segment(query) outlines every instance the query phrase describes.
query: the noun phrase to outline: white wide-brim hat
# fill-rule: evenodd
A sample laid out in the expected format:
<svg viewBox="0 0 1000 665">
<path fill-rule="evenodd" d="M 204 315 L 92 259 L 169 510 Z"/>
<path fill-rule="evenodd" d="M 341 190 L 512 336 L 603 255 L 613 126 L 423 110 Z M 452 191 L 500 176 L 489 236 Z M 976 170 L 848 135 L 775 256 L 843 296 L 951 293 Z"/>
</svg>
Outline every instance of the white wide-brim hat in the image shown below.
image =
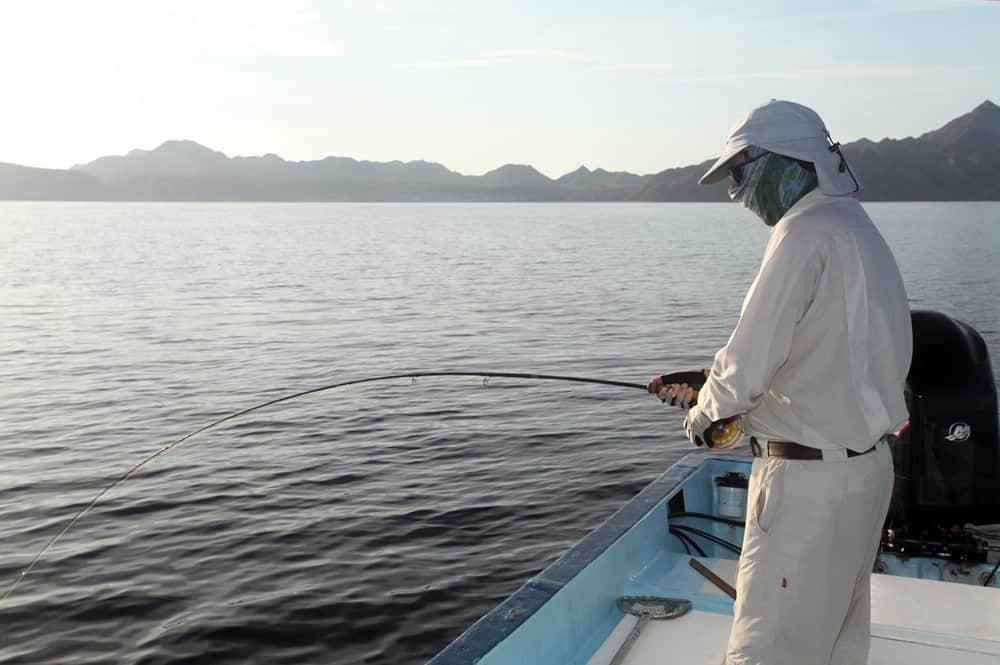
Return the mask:
<svg viewBox="0 0 1000 665">
<path fill-rule="evenodd" d="M 788 101 L 773 100 L 753 109 L 731 129 L 722 154 L 700 180 L 698 184 L 708 184 L 720 181 L 727 176 L 726 165 L 735 155 L 750 146 L 754 146 L 795 159 L 813 163 L 816 169 L 819 190 L 828 195 L 844 195 L 860 191 L 861 185 L 852 172 L 839 150 L 839 144 L 833 144 L 825 125 L 817 113 L 808 107 Z"/>
</svg>

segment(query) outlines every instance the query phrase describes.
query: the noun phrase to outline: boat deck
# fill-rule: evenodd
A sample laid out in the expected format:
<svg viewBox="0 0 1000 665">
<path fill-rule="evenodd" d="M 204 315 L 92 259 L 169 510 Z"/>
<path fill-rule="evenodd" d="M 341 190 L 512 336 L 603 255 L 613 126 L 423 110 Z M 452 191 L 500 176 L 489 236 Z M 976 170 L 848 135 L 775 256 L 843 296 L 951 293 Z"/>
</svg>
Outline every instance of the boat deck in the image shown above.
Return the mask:
<svg viewBox="0 0 1000 665">
<path fill-rule="evenodd" d="M 649 622 L 625 661 L 630 665 L 720 665 L 732 623 L 733 601 L 689 565 L 689 543 L 701 562 L 729 583 L 735 582 L 736 553 L 723 545 L 742 542 L 742 526 L 704 518 L 720 514 L 715 478 L 734 472 L 750 475 L 750 463 L 745 459 L 692 453 L 668 469 L 605 522 L 476 623 L 430 662 L 435 665 L 608 665 L 639 619 L 621 614 L 616 601 L 621 595 L 683 598 L 692 602 L 692 611 L 677 619 Z M 880 561 L 889 573 L 872 576 L 872 643 L 869 665 L 980 665 L 1000 663 L 1000 588 L 976 586 L 986 580 L 994 562 L 965 565 L 927 559 L 884 555 Z M 697 541 L 683 542 L 684 524 Z"/>
<path fill-rule="evenodd" d="M 996 665 L 1000 660 L 1000 593 L 995 589 L 886 575 L 872 575 L 872 642 L 869 665 L 938 665 L 945 661 L 952 665 Z M 666 551 L 631 581 L 626 591 L 630 594 L 691 599 L 694 610 L 678 619 L 650 622 L 632 648 L 626 661 L 627 665 L 664 665 L 668 663 L 691 665 L 719 665 L 722 661 L 732 621 L 732 600 L 688 565 L 689 556 Z M 608 665 L 636 622 L 636 617 L 626 615 L 589 660 L 587 665 Z M 730 584 L 735 581 L 736 561 L 731 559 L 698 558 Z"/>
</svg>

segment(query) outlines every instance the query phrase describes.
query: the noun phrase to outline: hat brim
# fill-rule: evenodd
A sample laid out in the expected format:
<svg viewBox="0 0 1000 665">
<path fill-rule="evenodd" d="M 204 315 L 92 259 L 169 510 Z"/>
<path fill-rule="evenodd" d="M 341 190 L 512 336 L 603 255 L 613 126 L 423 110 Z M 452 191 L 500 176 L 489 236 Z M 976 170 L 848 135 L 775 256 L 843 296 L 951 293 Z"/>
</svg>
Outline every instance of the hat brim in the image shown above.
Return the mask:
<svg viewBox="0 0 1000 665">
<path fill-rule="evenodd" d="M 826 194 L 836 196 L 859 192 L 862 188 L 861 184 L 847 165 L 844 172 L 839 170 L 840 156 L 830 151 L 825 137 L 816 136 L 800 139 L 781 141 L 751 143 L 741 140 L 727 146 L 725 151 L 699 180 L 699 185 L 713 184 L 723 180 L 727 175 L 726 165 L 737 154 L 751 145 L 756 145 L 762 149 L 796 159 L 813 163 L 817 172 L 819 189 Z"/>
<path fill-rule="evenodd" d="M 739 153 L 749 146 L 741 142 L 727 146 L 725 151 L 699 180 L 697 184 L 701 185 L 714 184 L 724 179 L 728 175 L 726 167 L 729 161 Z"/>
</svg>

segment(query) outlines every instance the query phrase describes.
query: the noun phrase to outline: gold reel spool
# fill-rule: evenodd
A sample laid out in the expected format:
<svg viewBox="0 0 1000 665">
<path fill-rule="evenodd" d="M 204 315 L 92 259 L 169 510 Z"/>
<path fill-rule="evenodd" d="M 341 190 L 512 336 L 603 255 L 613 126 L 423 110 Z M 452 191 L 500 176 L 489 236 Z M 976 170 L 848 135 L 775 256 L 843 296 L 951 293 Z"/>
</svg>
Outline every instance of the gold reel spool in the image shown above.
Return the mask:
<svg viewBox="0 0 1000 665">
<path fill-rule="evenodd" d="M 704 435 L 704 439 L 711 450 L 721 450 L 730 448 L 736 445 L 742 439 L 744 432 L 741 416 L 733 416 L 722 420 L 714 422 L 706 431 Z"/>
</svg>

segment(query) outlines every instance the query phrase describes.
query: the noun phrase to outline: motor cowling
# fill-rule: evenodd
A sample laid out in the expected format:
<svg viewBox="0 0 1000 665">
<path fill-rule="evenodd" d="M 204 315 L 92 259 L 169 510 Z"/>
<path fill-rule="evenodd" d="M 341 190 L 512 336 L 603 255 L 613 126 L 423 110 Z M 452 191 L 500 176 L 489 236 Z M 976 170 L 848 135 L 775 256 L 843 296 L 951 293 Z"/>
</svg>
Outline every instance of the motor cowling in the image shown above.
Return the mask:
<svg viewBox="0 0 1000 665">
<path fill-rule="evenodd" d="M 1000 524 L 1000 432 L 998 428 L 997 389 L 987 348 L 981 336 L 969 325 L 934 311 L 913 311 L 912 315 L 913 355 L 906 388 L 906 398 L 911 423 L 898 440 L 891 442 L 896 476 L 892 502 L 886 525 L 913 528 L 947 528 L 964 524 Z"/>
</svg>

